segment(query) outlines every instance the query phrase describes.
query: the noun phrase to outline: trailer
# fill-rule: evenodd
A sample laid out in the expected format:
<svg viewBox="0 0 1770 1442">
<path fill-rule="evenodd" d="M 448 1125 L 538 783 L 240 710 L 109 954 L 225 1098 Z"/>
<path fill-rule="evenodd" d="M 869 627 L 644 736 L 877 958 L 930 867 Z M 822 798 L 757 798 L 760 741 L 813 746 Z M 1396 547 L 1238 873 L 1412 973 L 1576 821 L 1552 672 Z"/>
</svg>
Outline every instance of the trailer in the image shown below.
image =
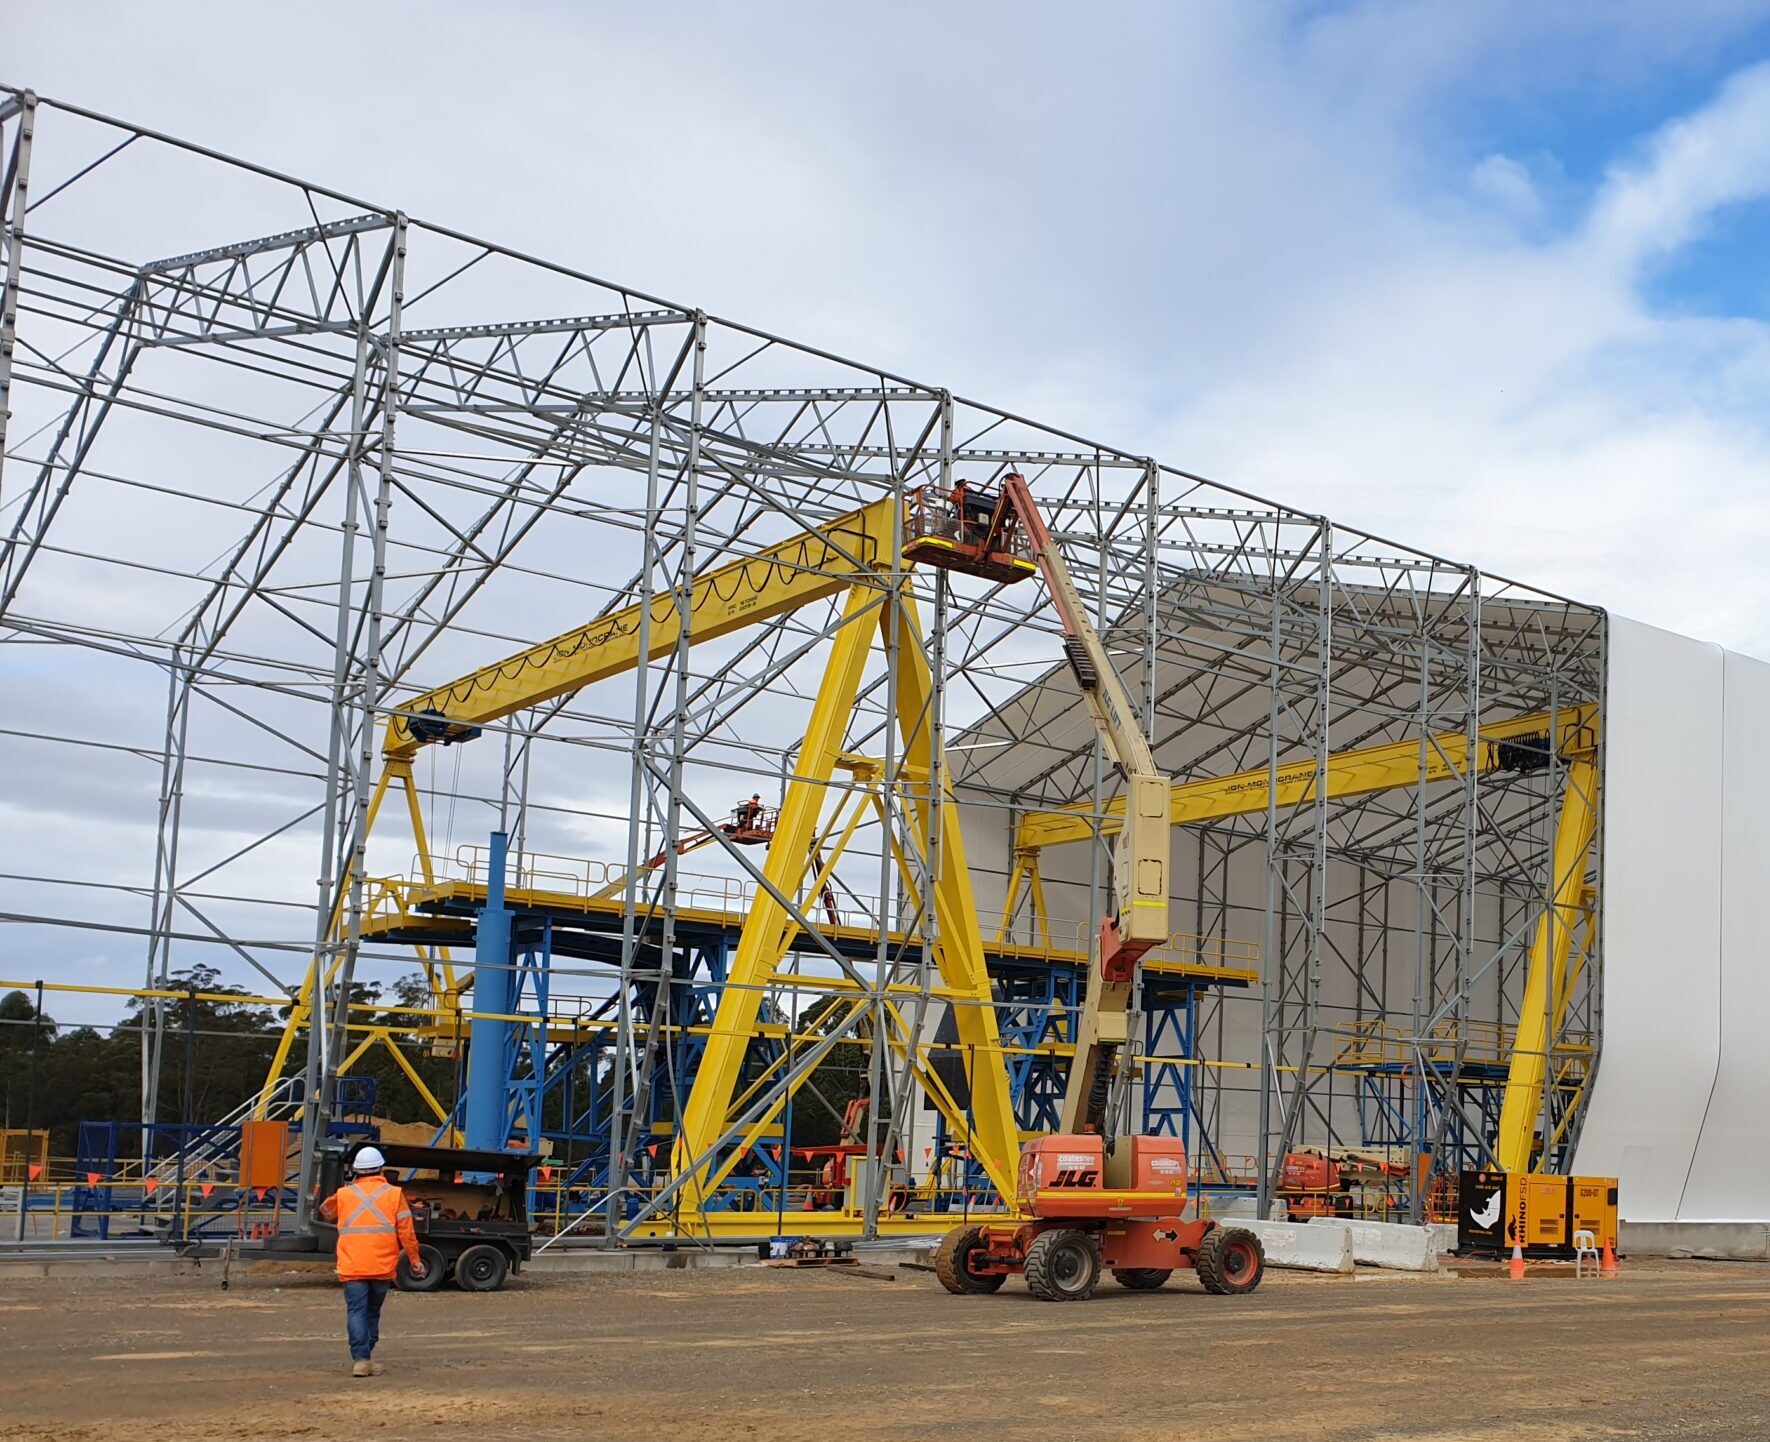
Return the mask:
<svg viewBox="0 0 1770 1442">
<path fill-rule="evenodd" d="M 402 1254 L 395 1283 L 404 1291 L 435 1291 L 451 1280 L 464 1292 L 497 1291 L 533 1254 L 533 1236 L 527 1212 L 529 1172 L 543 1160 L 539 1155 L 380 1142 L 378 1148 L 388 1163 L 387 1177 L 401 1187 L 409 1202 L 426 1270 L 423 1278 L 415 1278 Z M 321 1150 L 318 1197 L 329 1196 L 349 1181 L 354 1157 L 367 1141 Z M 335 1249 L 336 1228 L 316 1219 L 313 1225 L 321 1251 Z"/>
</svg>

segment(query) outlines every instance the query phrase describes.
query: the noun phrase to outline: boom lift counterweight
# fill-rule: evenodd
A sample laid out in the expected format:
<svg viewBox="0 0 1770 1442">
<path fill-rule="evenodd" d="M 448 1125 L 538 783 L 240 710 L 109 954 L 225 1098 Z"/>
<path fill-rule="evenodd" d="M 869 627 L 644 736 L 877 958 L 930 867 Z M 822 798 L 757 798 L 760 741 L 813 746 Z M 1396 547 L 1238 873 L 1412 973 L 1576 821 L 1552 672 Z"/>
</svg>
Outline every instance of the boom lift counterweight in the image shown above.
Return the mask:
<svg viewBox="0 0 1770 1442">
<path fill-rule="evenodd" d="M 1169 937 L 1170 780 L 1159 771 L 1140 719 L 1086 611 L 1086 606 L 1021 474 L 1009 473 L 990 505 L 974 487 L 956 487 L 949 512 L 925 491 L 912 515 L 906 559 L 1006 582 L 1038 571 L 1044 579 L 1064 630 L 1064 652 L 1102 743 L 1126 781 L 1126 820 L 1115 841 L 1112 872 L 1113 913 L 1102 922 L 1084 1004 L 1074 1023 L 1074 1052 L 1057 1134 L 1028 1142 L 1021 1151 L 1016 1203 L 1025 1220 L 957 1227 L 944 1238 L 936 1256 L 936 1270 L 945 1289 L 960 1294 L 995 1291 L 1009 1274 L 1023 1273 L 1033 1294 L 1048 1301 L 1090 1296 L 1104 1265 L 1128 1289 L 1158 1288 L 1176 1268 L 1195 1267 L 1208 1291 L 1230 1293 L 1252 1292 L 1263 1276 L 1264 1252 L 1255 1233 L 1182 1216 L 1187 1188 L 1186 1156 L 1177 1138 L 1143 1136 L 1111 1139 L 1107 1106 L 1115 1063 L 1128 1041 L 1130 1004 L 1138 960 Z"/>
</svg>

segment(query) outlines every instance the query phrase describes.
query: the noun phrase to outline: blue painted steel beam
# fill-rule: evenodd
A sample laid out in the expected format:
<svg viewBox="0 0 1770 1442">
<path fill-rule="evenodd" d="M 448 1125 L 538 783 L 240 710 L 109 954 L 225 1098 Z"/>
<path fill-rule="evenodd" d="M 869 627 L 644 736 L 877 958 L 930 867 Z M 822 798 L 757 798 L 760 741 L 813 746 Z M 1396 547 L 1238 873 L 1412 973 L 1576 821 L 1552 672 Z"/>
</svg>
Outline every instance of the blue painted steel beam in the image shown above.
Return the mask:
<svg viewBox="0 0 1770 1442">
<path fill-rule="evenodd" d="M 468 1148 L 501 1150 L 505 1145 L 509 1114 L 507 1051 L 513 1024 L 485 1013 L 508 1016 L 513 1010 L 515 980 L 512 959 L 511 913 L 505 903 L 505 880 L 508 839 L 504 832 L 491 833 L 487 896 L 476 930 L 473 1018 L 470 1024 L 464 1105 L 466 1142 Z"/>
</svg>

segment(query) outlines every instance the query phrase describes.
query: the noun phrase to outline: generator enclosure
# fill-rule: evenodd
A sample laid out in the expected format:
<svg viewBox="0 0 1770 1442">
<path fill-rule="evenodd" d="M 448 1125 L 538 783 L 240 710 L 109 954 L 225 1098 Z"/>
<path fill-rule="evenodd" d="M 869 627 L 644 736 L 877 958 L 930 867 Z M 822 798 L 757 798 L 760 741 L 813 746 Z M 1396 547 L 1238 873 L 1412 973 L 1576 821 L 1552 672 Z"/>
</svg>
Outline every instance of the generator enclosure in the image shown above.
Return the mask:
<svg viewBox="0 0 1770 1442">
<path fill-rule="evenodd" d="M 1464 1171 L 1459 1178 L 1457 1255 L 1508 1257 L 1516 1244 L 1526 1256 L 1542 1259 L 1572 1259 L 1576 1231 L 1591 1231 L 1599 1247 L 1618 1245 L 1618 1179 L 1491 1171 Z"/>
</svg>

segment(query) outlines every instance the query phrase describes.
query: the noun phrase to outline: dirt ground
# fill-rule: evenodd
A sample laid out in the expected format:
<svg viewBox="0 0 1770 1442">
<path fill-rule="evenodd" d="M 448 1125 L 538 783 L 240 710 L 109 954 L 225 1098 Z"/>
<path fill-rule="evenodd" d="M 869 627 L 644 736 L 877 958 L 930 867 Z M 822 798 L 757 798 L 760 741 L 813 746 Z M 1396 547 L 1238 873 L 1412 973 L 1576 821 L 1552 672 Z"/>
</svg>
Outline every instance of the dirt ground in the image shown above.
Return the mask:
<svg viewBox="0 0 1770 1442">
<path fill-rule="evenodd" d="M 1117 1442 L 1331 1439 L 1544 1442 L 1591 1438 L 1770 1438 L 1770 1267 L 1695 1263 L 1634 1264 L 1613 1282 L 1373 1275 L 1341 1280 L 1277 1273 L 1251 1298 L 1211 1298 L 1182 1276 L 1158 1294 L 1129 1294 L 1109 1284 L 1088 1304 L 1035 1303 L 1014 1283 L 996 1297 L 950 1298 L 929 1273 L 895 1268 L 892 1281 L 827 1270 L 653 1271 L 607 1276 L 525 1276 L 502 1293 L 389 1297 L 377 1379 L 349 1378 L 340 1293 L 324 1276 L 256 1268 L 222 1291 L 215 1266 L 190 1276 L 144 1277 L 114 1266 L 100 1276 L 0 1281 L 0 1438 L 86 1442 L 304 1438 L 643 1439 L 1112 1439 Z"/>
</svg>

